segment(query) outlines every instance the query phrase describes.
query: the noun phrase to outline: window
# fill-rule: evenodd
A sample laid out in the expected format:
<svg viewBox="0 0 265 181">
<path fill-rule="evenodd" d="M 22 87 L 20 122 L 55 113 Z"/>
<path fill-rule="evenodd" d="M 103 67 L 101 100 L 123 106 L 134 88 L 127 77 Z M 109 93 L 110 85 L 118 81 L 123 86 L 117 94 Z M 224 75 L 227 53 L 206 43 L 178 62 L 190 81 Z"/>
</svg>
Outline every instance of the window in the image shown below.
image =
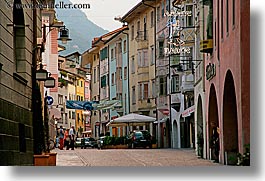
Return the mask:
<svg viewBox="0 0 265 181">
<path fill-rule="evenodd" d="M 159 81 L 160 79 L 160 82 L 159 87 L 160 85 L 160 92 L 159 90 L 160 95 L 166 95 L 167 93 L 167 81 L 166 77 L 160 77 Z"/>
<path fill-rule="evenodd" d="M 159 57 L 163 57 L 164 55 L 164 42 L 163 41 L 159 41 Z"/>
<path fill-rule="evenodd" d="M 71 111 L 69 111 L 69 119 L 71 119 Z"/>
<path fill-rule="evenodd" d="M 186 16 L 186 26 L 189 27 L 189 26 L 193 26 L 193 18 L 194 20 L 193 16 L 194 12 L 193 14 L 193 5 L 187 5 L 186 7 L 186 11 L 190 11 L 191 12 L 191 16 Z"/>
<path fill-rule="evenodd" d="M 179 85 L 180 87 L 179 82 L 179 75 L 175 75 L 172 77 L 172 81 L 171 84 L 172 82 L 171 89 L 172 93 L 178 92 L 179 90 Z"/>
<path fill-rule="evenodd" d="M 83 81 L 80 81 L 80 86 L 83 87 Z"/>
<path fill-rule="evenodd" d="M 114 58 L 116 58 L 117 51 L 117 47 L 115 47 L 114 50 Z"/>
<path fill-rule="evenodd" d="M 126 52 L 127 50 L 127 41 L 125 39 L 123 42 L 123 52 Z"/>
<path fill-rule="evenodd" d="M 94 68 L 94 76 L 93 74 L 94 83 L 96 83 L 96 74 L 97 76 L 96 72 L 96 68 Z"/>
<path fill-rule="evenodd" d="M 157 9 L 157 22 L 160 21 L 160 6 L 158 6 Z"/>
<path fill-rule="evenodd" d="M 103 88 L 107 86 L 107 76 L 105 75 L 104 74 L 101 78 L 101 88 Z"/>
<path fill-rule="evenodd" d="M 126 81 L 127 77 L 127 67 L 124 67 L 124 78 Z"/>
<path fill-rule="evenodd" d="M 148 59 L 148 50 L 143 50 L 143 54 L 142 52 L 143 57 L 142 62 L 142 66 L 144 67 L 148 66 L 148 62 L 149 64 Z"/>
<path fill-rule="evenodd" d="M 133 86 L 132 89 L 132 104 L 136 104 L 136 97 L 135 86 Z"/>
<path fill-rule="evenodd" d="M 131 67 L 131 73 L 135 73 L 135 61 L 134 56 L 132 56 Z"/>
<path fill-rule="evenodd" d="M 138 96 L 139 100 L 143 100 L 148 99 L 149 93 L 149 89 L 148 82 L 144 83 L 139 83 L 139 87 L 138 85 L 139 89 L 138 91 L 139 93 L 139 98 Z"/>
<path fill-rule="evenodd" d="M 142 62 L 141 57 L 142 59 L 141 55 L 141 51 L 138 51 L 138 67 L 141 67 L 142 66 Z"/>
<path fill-rule="evenodd" d="M 100 79 L 100 68 L 101 67 L 97 66 L 97 81 L 101 80 Z"/>
<path fill-rule="evenodd" d="M 104 49 L 100 50 L 100 60 L 103 60 L 108 57 L 108 50 L 106 46 Z"/>
<path fill-rule="evenodd" d="M 155 62 L 155 55 L 154 46 L 152 46 L 151 49 L 151 64 L 152 66 Z"/>
<path fill-rule="evenodd" d="M 144 86 L 143 95 L 143 99 L 148 99 L 148 95 L 149 91 L 148 86 L 149 88 L 148 83 L 145 83 Z"/>
<path fill-rule="evenodd" d="M 131 40 L 135 39 L 134 38 L 134 25 L 132 25 L 131 28 Z"/>
<path fill-rule="evenodd" d="M 155 26 L 154 25 L 154 12 L 152 10 L 151 15 L 151 27 Z"/>
<path fill-rule="evenodd" d="M 114 56 L 114 49 L 111 49 L 111 60 L 113 60 Z"/>
<path fill-rule="evenodd" d="M 226 31 L 228 34 L 229 30 L 229 2 L 230 1 L 226 0 Z"/>
<path fill-rule="evenodd" d="M 76 117 L 76 115 L 74 111 L 72 111 L 72 119 L 75 119 Z"/>
<path fill-rule="evenodd" d="M 16 61 L 16 71 L 20 73 L 25 73 L 27 72 L 26 67 L 26 61 L 24 61 L 25 57 L 24 56 L 22 56 L 26 54 L 25 49 L 26 51 L 25 40 L 26 42 L 25 29 L 25 24 L 23 8 L 18 8 L 21 7 L 22 7 L 21 1 L 20 0 L 18 1 L 14 1 L 13 16 L 13 21 L 14 25 L 18 25 L 19 26 L 14 26 L 14 34 L 13 38 L 14 44 L 14 53 Z M 1 22 L 2 24 L 2 19 Z"/>
<path fill-rule="evenodd" d="M 142 84 L 139 84 L 138 88 L 139 88 L 138 92 L 138 96 L 139 100 L 142 100 L 143 99 L 142 88 Z"/>
<path fill-rule="evenodd" d="M 63 105 L 63 95 L 58 94 L 58 103 L 59 105 Z"/>
</svg>

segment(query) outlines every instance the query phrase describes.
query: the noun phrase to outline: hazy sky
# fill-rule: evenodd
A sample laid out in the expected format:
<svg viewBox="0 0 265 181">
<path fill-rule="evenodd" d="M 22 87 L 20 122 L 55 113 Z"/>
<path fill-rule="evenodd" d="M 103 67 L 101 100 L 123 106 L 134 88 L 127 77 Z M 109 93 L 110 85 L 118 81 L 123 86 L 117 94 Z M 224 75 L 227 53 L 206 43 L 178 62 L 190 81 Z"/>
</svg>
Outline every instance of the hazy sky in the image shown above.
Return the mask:
<svg viewBox="0 0 265 181">
<path fill-rule="evenodd" d="M 121 27 L 122 24 L 119 22 L 114 20 L 114 17 L 118 16 L 122 16 L 126 13 L 138 3 L 142 0 L 69 0 L 73 3 L 79 4 L 80 3 L 87 3 L 91 5 L 90 9 L 82 9 L 82 11 L 86 13 L 87 16 L 91 21 L 104 29 L 111 31 Z"/>
</svg>

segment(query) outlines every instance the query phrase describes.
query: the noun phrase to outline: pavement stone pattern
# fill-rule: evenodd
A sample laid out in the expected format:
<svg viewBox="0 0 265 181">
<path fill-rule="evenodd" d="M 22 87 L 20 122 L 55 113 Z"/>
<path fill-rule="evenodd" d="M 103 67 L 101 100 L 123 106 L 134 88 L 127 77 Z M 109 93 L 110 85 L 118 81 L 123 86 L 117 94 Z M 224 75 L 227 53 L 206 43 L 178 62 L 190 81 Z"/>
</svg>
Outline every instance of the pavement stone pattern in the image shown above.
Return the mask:
<svg viewBox="0 0 265 181">
<path fill-rule="evenodd" d="M 100 150 L 91 148 L 83 149 L 78 148 L 74 150 L 62 150 L 56 149 L 52 151 L 57 152 L 57 166 L 106 166 L 125 167 L 129 166 L 136 167 L 168 166 L 221 166 L 221 164 L 215 163 L 212 161 L 198 158 L 195 153 L 194 149 L 104 149 Z"/>
</svg>

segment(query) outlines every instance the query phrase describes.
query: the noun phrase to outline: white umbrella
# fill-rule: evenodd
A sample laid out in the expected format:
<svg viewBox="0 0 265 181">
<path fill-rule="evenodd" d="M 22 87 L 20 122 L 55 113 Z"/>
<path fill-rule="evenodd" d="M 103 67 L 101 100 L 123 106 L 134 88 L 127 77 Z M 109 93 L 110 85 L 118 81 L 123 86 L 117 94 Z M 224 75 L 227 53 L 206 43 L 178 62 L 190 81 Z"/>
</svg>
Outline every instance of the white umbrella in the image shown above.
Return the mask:
<svg viewBox="0 0 265 181">
<path fill-rule="evenodd" d="M 112 120 L 110 122 L 108 125 L 109 126 L 125 126 L 130 124 L 131 126 L 136 125 L 144 125 L 144 124 L 153 122 L 157 119 L 156 118 L 148 116 L 136 114 L 134 113 L 130 113 L 132 114 L 125 115 Z"/>
</svg>

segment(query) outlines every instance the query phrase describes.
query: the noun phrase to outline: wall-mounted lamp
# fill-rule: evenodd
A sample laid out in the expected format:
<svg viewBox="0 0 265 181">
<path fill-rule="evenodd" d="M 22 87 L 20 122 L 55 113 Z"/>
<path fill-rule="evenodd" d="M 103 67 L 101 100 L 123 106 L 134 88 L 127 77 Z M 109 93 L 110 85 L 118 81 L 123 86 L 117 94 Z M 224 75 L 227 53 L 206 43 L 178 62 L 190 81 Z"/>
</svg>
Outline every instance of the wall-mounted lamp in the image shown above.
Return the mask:
<svg viewBox="0 0 265 181">
<path fill-rule="evenodd" d="M 45 70 L 44 71 L 43 66 L 44 65 L 40 64 L 40 69 L 36 71 L 36 80 L 43 81 L 44 81 L 48 78 L 48 74 L 47 70 Z"/>
<path fill-rule="evenodd" d="M 41 28 L 43 28 L 43 42 L 46 42 L 46 27 L 47 27 L 51 28 L 49 27 L 59 28 L 59 38 L 56 40 L 61 40 L 64 45 L 65 43 L 66 45 L 67 41 L 73 40 L 69 38 L 69 31 L 65 26 L 64 24 L 63 26 L 57 25 L 53 25 L 47 26 L 45 25 Z"/>
<path fill-rule="evenodd" d="M 64 25 L 61 29 L 60 27 L 59 33 L 60 31 L 60 35 L 58 39 L 56 40 L 61 40 L 64 45 L 65 43 L 66 45 L 67 41 L 73 40 L 69 38 L 69 31 Z"/>
<path fill-rule="evenodd" d="M 55 79 L 53 77 L 49 77 L 45 80 L 44 85 L 46 88 L 54 88 L 55 86 Z"/>
</svg>

